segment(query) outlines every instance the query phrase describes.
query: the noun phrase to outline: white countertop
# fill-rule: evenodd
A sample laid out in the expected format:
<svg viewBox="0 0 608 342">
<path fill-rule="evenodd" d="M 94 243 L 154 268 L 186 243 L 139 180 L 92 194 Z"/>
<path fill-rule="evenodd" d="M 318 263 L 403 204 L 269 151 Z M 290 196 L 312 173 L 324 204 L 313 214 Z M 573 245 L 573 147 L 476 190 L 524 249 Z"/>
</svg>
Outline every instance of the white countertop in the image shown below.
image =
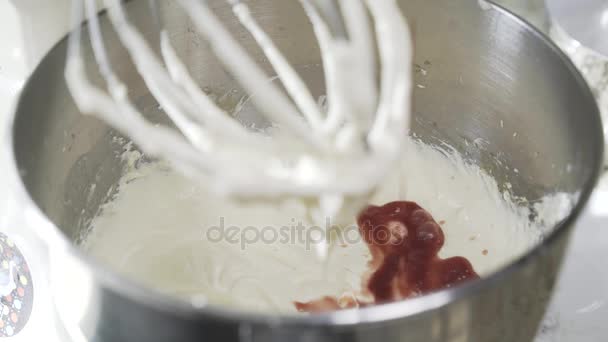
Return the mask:
<svg viewBox="0 0 608 342">
<path fill-rule="evenodd" d="M 608 314 L 608 273 L 606 269 L 608 254 L 608 176 L 604 175 L 584 213 L 577 223 L 555 291 L 552 302 L 539 335 L 538 342 L 577 341 L 604 341 L 608 335 L 608 325 L 606 321 Z"/>
</svg>

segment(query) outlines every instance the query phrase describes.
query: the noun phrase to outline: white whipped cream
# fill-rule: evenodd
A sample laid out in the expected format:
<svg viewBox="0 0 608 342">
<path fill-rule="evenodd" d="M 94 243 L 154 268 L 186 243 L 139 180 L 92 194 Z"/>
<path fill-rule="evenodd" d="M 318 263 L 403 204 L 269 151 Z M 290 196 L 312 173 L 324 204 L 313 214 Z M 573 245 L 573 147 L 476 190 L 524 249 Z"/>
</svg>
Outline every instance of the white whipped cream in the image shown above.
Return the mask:
<svg viewBox="0 0 608 342">
<path fill-rule="evenodd" d="M 114 270 L 147 286 L 191 300 L 195 304 L 207 303 L 254 311 L 295 312 L 293 301 L 306 301 L 326 295 L 347 296 L 359 291 L 369 255 L 366 245 L 357 238 L 356 229 L 347 229 L 346 246 L 335 242 L 326 261 L 319 260 L 314 248 L 297 239 L 297 229 L 283 228 L 296 226 L 298 222 L 310 228 L 306 204 L 298 200 L 275 203 L 242 203 L 215 195 L 196 183 L 160 163 L 144 163 L 126 173 L 122 179 L 117 194 L 91 223 L 91 229 L 82 246 L 85 250 Z M 476 166 L 467 164 L 457 155 L 409 140 L 399 167 L 382 185 L 381 190 L 373 197 L 372 204 L 381 205 L 394 200 L 408 200 L 416 202 L 431 213 L 437 222 L 441 222 L 445 235 L 445 244 L 440 253 L 441 257 L 462 256 L 468 258 L 482 277 L 496 270 L 523 253 L 539 241 L 546 227 L 529 221 L 527 208 L 517 206 L 499 190 L 495 181 Z M 550 223 L 562 218 L 570 209 L 571 195 L 557 194 L 537 203 L 543 221 Z M 218 241 L 218 229 L 223 217 L 225 234 L 230 226 L 238 227 L 233 236 Z M 260 237 L 254 242 L 243 240 L 252 239 L 254 228 L 259 234 L 264 228 L 266 243 Z M 286 241 L 285 232 L 296 235 Z M 553 209 L 543 211 L 543 202 Z"/>
</svg>

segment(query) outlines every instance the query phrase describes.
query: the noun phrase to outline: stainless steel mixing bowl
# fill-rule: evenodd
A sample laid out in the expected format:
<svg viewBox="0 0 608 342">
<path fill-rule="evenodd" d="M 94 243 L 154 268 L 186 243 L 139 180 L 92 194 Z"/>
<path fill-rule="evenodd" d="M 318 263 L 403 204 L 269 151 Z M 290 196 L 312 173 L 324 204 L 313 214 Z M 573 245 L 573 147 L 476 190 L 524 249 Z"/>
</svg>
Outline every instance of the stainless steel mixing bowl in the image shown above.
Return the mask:
<svg viewBox="0 0 608 342">
<path fill-rule="evenodd" d="M 549 232 L 541 245 L 484 280 L 411 300 L 362 309 L 310 316 L 292 317 L 242 313 L 216 307 L 199 307 L 140 286 L 118 276 L 78 250 L 75 245 L 90 219 L 112 190 L 121 173 L 119 134 L 94 118 L 81 115 L 72 102 L 63 78 L 66 41 L 61 41 L 44 59 L 24 88 L 14 118 L 11 143 L 16 168 L 19 172 L 18 197 L 23 198 L 31 228 L 49 243 L 50 274 L 59 320 L 72 339 L 96 341 L 193 341 L 210 340 L 233 341 L 525 341 L 533 338 L 552 290 L 572 224 L 588 198 L 600 170 L 603 146 L 601 124 L 596 104 L 586 84 L 566 57 L 547 39 L 517 17 L 497 7 L 482 9 L 474 0 L 402 0 L 402 7 L 412 23 L 416 44 L 416 72 L 414 133 L 428 143 L 447 142 L 471 161 L 479 164 L 496 178 L 501 187 L 510 182 L 514 194 L 532 201 L 557 190 L 580 194 L 572 213 Z M 318 49 L 306 19 L 296 0 L 250 0 L 254 12 L 288 58 L 296 65 L 317 96 L 324 92 Z M 231 109 L 243 94 L 196 33 L 182 11 L 171 1 L 161 1 L 160 18 L 200 84 L 217 95 L 221 106 Z M 129 95 L 150 119 L 167 121 L 141 80 L 103 15 L 102 24 L 112 62 L 131 90 Z M 150 18 L 146 0 L 127 3 L 129 15 L 154 46 L 158 46 L 158 28 Z M 266 65 L 260 52 L 233 17 L 226 1 L 208 1 L 212 7 L 261 64 Z M 100 80 L 90 49 L 86 51 L 91 78 Z M 238 114 L 245 121 L 258 120 L 248 108 Z"/>
</svg>

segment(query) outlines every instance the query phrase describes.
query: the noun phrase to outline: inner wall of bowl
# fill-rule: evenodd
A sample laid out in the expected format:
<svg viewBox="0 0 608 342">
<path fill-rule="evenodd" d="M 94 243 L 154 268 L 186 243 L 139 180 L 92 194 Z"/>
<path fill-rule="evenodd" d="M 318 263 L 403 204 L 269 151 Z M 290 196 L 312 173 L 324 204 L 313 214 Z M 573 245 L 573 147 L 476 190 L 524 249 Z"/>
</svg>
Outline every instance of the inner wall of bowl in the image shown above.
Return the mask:
<svg viewBox="0 0 608 342">
<path fill-rule="evenodd" d="M 410 0 L 400 2 L 410 20 L 416 41 L 413 134 L 428 144 L 448 144 L 471 162 L 479 165 L 497 180 L 502 189 L 508 184 L 513 194 L 533 201 L 553 192 L 579 192 L 593 175 L 601 139 L 595 114 L 596 109 L 585 89 L 555 50 L 528 28 L 509 15 L 497 10 L 482 10 L 472 1 L 442 1 Z M 66 42 L 64 40 L 47 56 L 26 87 L 18 110 L 15 127 L 15 152 L 23 180 L 32 197 L 53 222 L 72 240 L 78 241 L 90 220 L 113 192 L 123 170 L 121 156 L 126 140 L 115 139 L 121 135 L 91 116 L 82 116 L 73 104 L 63 78 Z M 258 0 L 250 2 L 253 12 L 281 50 L 296 67 L 316 96 L 324 94 L 324 83 L 318 48 L 306 17 L 296 1 Z M 170 34 L 174 46 L 202 88 L 214 95 L 222 108 L 232 111 L 245 94 L 234 80 L 222 67 L 181 9 L 172 1 L 162 1 L 160 11 L 163 24 Z M 130 89 L 129 95 L 138 108 L 153 122 L 167 123 L 166 117 L 146 88 L 104 15 L 102 29 L 113 67 Z M 235 20 L 225 1 L 208 1 L 214 10 L 235 36 L 269 73 L 271 69 L 247 33 Z M 158 29 L 150 19 L 146 1 L 131 1 L 126 4 L 130 18 L 154 47 L 158 47 Z M 236 116 L 246 124 L 265 125 L 247 104 Z M 85 52 L 89 76 L 102 85 L 87 41 Z"/>
</svg>

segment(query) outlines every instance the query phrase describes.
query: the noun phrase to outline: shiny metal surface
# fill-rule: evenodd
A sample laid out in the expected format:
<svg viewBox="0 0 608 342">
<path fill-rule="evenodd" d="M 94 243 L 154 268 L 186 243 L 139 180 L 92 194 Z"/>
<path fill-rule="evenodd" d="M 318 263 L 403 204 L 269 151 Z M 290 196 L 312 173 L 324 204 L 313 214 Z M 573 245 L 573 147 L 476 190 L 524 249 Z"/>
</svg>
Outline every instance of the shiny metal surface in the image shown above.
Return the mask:
<svg viewBox="0 0 608 342">
<path fill-rule="evenodd" d="M 549 298 L 572 223 L 588 197 L 600 169 L 603 143 L 598 111 L 592 95 L 570 62 L 550 43 L 518 19 L 498 8 L 483 10 L 472 0 L 405 0 L 400 2 L 411 21 L 416 41 L 416 83 L 414 132 L 428 143 L 448 142 L 472 161 L 477 162 L 494 175 L 500 184 L 512 183 L 514 194 L 533 200 L 553 191 L 581 192 L 580 201 L 572 215 L 551 233 L 542 245 L 512 265 L 482 281 L 416 299 L 361 310 L 306 317 L 287 317 L 245 314 L 214 307 L 199 308 L 135 285 L 93 261 L 72 246 L 120 176 L 121 166 L 117 153 L 123 148 L 114 131 L 93 118 L 81 116 L 74 107 L 64 83 L 65 40 L 50 52 L 25 86 L 15 117 L 11 144 L 23 186 L 21 195 L 27 200 L 29 221 L 50 245 L 51 278 L 57 310 L 69 335 L 79 341 L 198 341 L 204 338 L 241 341 L 377 340 L 440 341 L 521 341 L 532 340 Z M 279 47 L 298 68 L 317 96 L 324 92 L 317 47 L 297 1 L 255 0 L 250 4 Z M 233 108 L 242 94 L 190 27 L 190 23 L 171 1 L 161 1 L 158 13 L 180 52 L 203 87 L 209 87 L 225 108 Z M 112 61 L 133 91 L 129 94 L 150 119 L 165 120 L 108 26 L 104 25 Z M 153 42 L 158 29 L 147 19 L 147 1 L 133 1 L 128 4 L 131 18 Z M 224 1 L 209 1 L 216 11 L 261 62 L 261 54 L 234 20 Z M 238 114 L 245 121 L 257 120 L 256 115 L 247 109 Z M 96 77 L 95 63 L 90 63 L 91 76 Z M 97 189 L 89 197 L 90 185 L 96 183 Z"/>
</svg>

